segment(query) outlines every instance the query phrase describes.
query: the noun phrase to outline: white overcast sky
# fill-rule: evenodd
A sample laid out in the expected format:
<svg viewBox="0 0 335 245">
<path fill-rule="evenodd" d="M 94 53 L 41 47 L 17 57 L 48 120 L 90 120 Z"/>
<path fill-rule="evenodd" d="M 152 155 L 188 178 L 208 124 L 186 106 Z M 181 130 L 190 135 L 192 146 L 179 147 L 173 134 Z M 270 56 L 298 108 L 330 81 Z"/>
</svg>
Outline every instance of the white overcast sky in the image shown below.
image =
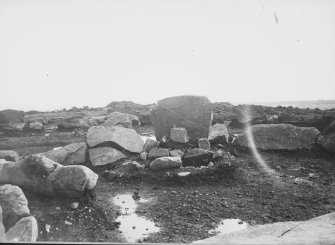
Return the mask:
<svg viewBox="0 0 335 245">
<path fill-rule="evenodd" d="M 51 0 L 34 1 L 30 0 L 0 0 L 0 109 L 43 110 L 88 106 L 106 106 L 110 101 L 127 100 L 145 104 L 170 96 L 185 94 L 206 95 L 212 101 L 227 101 L 235 103 L 265 101 L 335 99 L 335 0 L 233 0 L 228 1 L 194 0 L 121 0 L 117 1 Z"/>
</svg>

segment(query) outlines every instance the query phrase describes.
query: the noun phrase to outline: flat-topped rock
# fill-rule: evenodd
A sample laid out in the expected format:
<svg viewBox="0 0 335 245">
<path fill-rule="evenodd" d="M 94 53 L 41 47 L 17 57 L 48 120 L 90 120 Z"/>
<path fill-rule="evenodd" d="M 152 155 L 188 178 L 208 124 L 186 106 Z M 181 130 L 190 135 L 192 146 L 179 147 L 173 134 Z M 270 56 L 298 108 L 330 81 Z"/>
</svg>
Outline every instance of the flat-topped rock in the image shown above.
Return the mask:
<svg viewBox="0 0 335 245">
<path fill-rule="evenodd" d="M 94 147 L 98 145 L 103 143 L 110 142 L 114 143 L 121 148 L 130 152 L 137 153 L 141 153 L 143 149 L 144 143 L 141 138 L 134 129 L 130 129 L 118 126 L 107 127 L 103 126 L 94 126 L 89 128 L 86 135 L 87 141 L 89 147 Z"/>
</svg>

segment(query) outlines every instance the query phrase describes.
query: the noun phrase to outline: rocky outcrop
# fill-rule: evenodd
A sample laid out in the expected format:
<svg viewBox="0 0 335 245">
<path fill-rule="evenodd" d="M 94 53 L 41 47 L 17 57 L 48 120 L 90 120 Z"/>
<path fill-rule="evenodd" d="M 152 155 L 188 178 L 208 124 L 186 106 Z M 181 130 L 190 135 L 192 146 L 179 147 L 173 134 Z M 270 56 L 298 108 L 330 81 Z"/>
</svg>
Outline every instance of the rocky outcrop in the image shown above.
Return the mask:
<svg viewBox="0 0 335 245">
<path fill-rule="evenodd" d="M 151 162 L 149 166 L 149 169 L 155 171 L 160 171 L 169 170 L 181 167 L 182 164 L 181 159 L 180 157 L 160 157 Z"/>
<path fill-rule="evenodd" d="M 335 220 L 335 212 L 317 217 L 306 221 L 296 222 L 281 222 L 263 225 L 257 225 L 241 231 L 216 236 L 194 242 L 193 243 L 227 244 L 279 244 L 334 244 L 335 238 L 334 226 Z"/>
<path fill-rule="evenodd" d="M 249 126 L 248 130 L 252 133 L 253 138 L 256 148 L 267 150 L 290 150 L 307 149 L 311 149 L 315 143 L 320 133 L 316 128 L 310 127 L 298 127 L 288 124 L 258 124 L 258 125 Z M 252 147 L 251 142 L 249 143 L 247 131 L 237 137 L 237 141 L 241 146 L 248 147 Z"/>
<path fill-rule="evenodd" d="M 127 158 L 126 157 L 126 155 L 125 155 L 121 152 L 113 148 L 109 147 L 97 147 L 99 148 L 95 148 L 89 149 L 89 155 L 92 165 L 92 166 L 96 167 L 97 166 L 101 166 L 114 163 L 115 162 L 121 159 Z"/>
<path fill-rule="evenodd" d="M 73 130 L 76 128 L 83 128 L 87 127 L 87 126 L 83 117 L 79 116 L 72 116 L 74 117 L 62 118 L 60 123 L 58 125 L 58 129 L 63 130 Z"/>
<path fill-rule="evenodd" d="M 67 195 L 73 197 L 78 197 L 83 195 L 86 190 L 93 189 L 97 183 L 98 175 L 85 166 L 72 165 L 68 166 L 63 166 L 43 156 L 37 155 L 31 155 L 18 162 L 12 163 L 0 163 L 0 184 L 10 184 L 17 185 L 23 188 L 27 188 L 31 191 L 48 195 L 58 195 L 56 194 Z"/>
<path fill-rule="evenodd" d="M 1 150 L 0 153 L 0 159 L 5 159 L 7 161 L 12 161 L 14 162 L 19 161 L 19 157 L 18 153 L 12 150 Z"/>
<path fill-rule="evenodd" d="M 128 128 L 137 127 L 135 126 L 140 126 L 141 124 L 137 116 L 136 115 L 118 112 L 113 112 L 107 116 L 107 120 L 103 123 L 103 126 L 109 127 L 110 126 L 122 126 Z"/>
<path fill-rule="evenodd" d="M 134 129 L 130 129 L 118 126 L 109 127 L 99 126 L 94 126 L 89 128 L 86 135 L 87 141 L 89 147 L 94 147 L 102 143 L 111 142 L 121 149 L 134 153 L 141 153 L 143 149 L 144 144 L 141 138 Z"/>
<path fill-rule="evenodd" d="M 85 142 L 81 142 L 79 143 L 75 143 L 67 145 L 63 147 L 57 148 L 41 154 L 52 160 L 63 165 L 77 165 L 84 164 L 86 161 L 87 144 Z"/>
<path fill-rule="evenodd" d="M 26 217 L 30 215 L 30 211 L 28 207 L 28 202 L 24 194 L 18 186 L 7 184 L 5 185 L 0 186 L 0 204 L 2 208 L 2 221 L 6 230 L 7 230 L 23 217 Z"/>
<path fill-rule="evenodd" d="M 209 133 L 209 128 L 211 124 L 212 116 L 212 105 L 208 99 L 208 98 L 200 96 L 181 96 L 171 97 L 158 101 L 157 108 L 151 111 L 151 119 L 153 123 L 155 131 L 155 135 L 158 140 L 161 140 L 163 136 L 170 136 L 170 129 L 174 127 L 181 127 L 186 129 L 190 138 L 193 139 L 203 138 L 207 138 Z"/>
</svg>

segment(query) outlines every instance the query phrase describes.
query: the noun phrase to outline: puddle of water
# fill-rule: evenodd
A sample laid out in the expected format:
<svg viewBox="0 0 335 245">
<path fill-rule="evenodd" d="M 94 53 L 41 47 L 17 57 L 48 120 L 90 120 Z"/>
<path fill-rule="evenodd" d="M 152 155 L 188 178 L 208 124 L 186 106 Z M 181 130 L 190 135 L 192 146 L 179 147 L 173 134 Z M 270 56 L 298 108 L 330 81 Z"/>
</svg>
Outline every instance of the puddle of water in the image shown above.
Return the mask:
<svg viewBox="0 0 335 245">
<path fill-rule="evenodd" d="M 187 176 L 190 175 L 190 172 L 179 172 L 177 175 L 181 177 Z"/>
<path fill-rule="evenodd" d="M 143 217 L 138 216 L 135 212 L 137 207 L 138 207 L 138 203 L 145 203 L 149 200 L 142 199 L 135 201 L 130 194 L 122 194 L 124 195 L 119 195 L 113 198 L 113 203 L 120 207 L 120 211 L 121 215 L 116 220 L 116 222 L 120 222 L 119 230 L 121 231 L 125 238 L 127 242 L 137 242 L 141 239 L 146 238 L 152 233 L 157 232 L 161 229 L 155 225 L 155 223 Z"/>
<path fill-rule="evenodd" d="M 214 234 L 221 235 L 229 233 L 246 229 L 249 225 L 245 222 L 242 221 L 238 219 L 225 219 L 221 221 L 218 227 L 209 231 L 210 234 Z"/>
<path fill-rule="evenodd" d="M 140 136 L 144 143 L 145 143 L 147 139 L 157 140 L 156 139 L 156 137 L 151 135 L 140 135 Z"/>
</svg>

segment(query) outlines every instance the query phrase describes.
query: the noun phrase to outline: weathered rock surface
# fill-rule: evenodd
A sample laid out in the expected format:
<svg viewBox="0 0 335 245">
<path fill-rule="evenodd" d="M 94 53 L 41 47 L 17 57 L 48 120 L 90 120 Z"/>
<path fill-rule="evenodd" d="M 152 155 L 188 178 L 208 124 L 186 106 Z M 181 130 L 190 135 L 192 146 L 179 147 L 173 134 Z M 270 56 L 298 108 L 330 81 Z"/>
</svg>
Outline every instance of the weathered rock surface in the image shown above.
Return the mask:
<svg viewBox="0 0 335 245">
<path fill-rule="evenodd" d="M 150 116 L 150 112 L 144 112 L 140 114 L 139 117 L 138 117 L 142 125 L 148 125 L 152 124 Z"/>
<path fill-rule="evenodd" d="M 194 242 L 193 243 L 229 244 L 302 244 L 334 244 L 335 238 L 334 226 L 335 220 L 335 212 L 317 217 L 306 221 L 298 222 L 281 222 L 263 225 L 256 225 L 245 230 L 212 237 Z"/>
<path fill-rule="evenodd" d="M 225 124 L 215 124 L 210 127 L 210 131 L 209 133 L 208 140 L 215 142 L 228 143 L 229 134 L 227 128 Z"/>
<path fill-rule="evenodd" d="M 99 126 L 94 126 L 89 128 L 86 135 L 87 141 L 89 147 L 94 147 L 102 143 L 111 142 L 115 143 L 121 148 L 134 153 L 141 153 L 143 149 L 144 144 L 141 138 L 134 129 L 130 129 L 118 126 L 109 127 Z"/>
<path fill-rule="evenodd" d="M 2 221 L 4 225 L 7 230 L 15 224 L 20 218 L 25 217 L 30 215 L 30 211 L 28 207 L 28 202 L 23 192 L 20 187 L 13 185 L 8 184 L 0 186 L 0 204 L 2 208 Z"/>
<path fill-rule="evenodd" d="M 73 165 L 63 166 L 43 156 L 37 155 L 31 155 L 18 162 L 12 163 L 0 163 L 0 184 L 10 184 L 17 185 L 38 193 L 49 195 L 54 195 L 59 194 L 71 196 L 83 196 L 85 189 L 93 189 L 97 183 L 98 175 L 88 168 L 84 166 Z"/>
<path fill-rule="evenodd" d="M 210 149 L 210 141 L 206 138 L 201 138 L 198 140 L 198 144 L 199 148 L 206 150 Z"/>
<path fill-rule="evenodd" d="M 189 139 L 187 135 L 187 130 L 184 128 L 171 128 L 170 131 L 170 139 L 175 142 L 182 143 L 186 143 L 190 140 Z"/>
<path fill-rule="evenodd" d="M 149 168 L 150 169 L 154 171 L 161 171 L 166 170 L 173 169 L 181 167 L 182 164 L 181 159 L 180 157 L 161 157 L 154 160 L 150 163 Z"/>
<path fill-rule="evenodd" d="M 311 149 L 320 134 L 319 130 L 315 128 L 311 127 L 298 127 L 288 124 L 258 124 L 258 125 L 249 126 L 248 130 L 252 133 L 254 141 L 256 148 L 267 150 L 288 150 L 307 149 Z M 249 140 L 248 142 L 247 131 L 237 137 L 238 143 L 242 146 L 251 147 Z"/>
<path fill-rule="evenodd" d="M 173 157 L 181 157 L 181 159 L 184 155 L 184 152 L 182 150 L 178 149 L 175 149 L 170 151 L 170 156 Z"/>
<path fill-rule="evenodd" d="M 2 217 L 2 208 L 0 204 L 0 242 L 6 241 L 5 240 L 5 230 L 4 226 L 2 222 L 3 218 Z"/>
<path fill-rule="evenodd" d="M 150 159 L 153 159 L 161 157 L 165 157 L 169 156 L 169 149 L 164 148 L 160 148 L 156 147 L 152 149 L 151 149 L 148 155 L 149 160 Z"/>
<path fill-rule="evenodd" d="M 42 154 L 48 158 L 54 161 L 63 165 L 77 165 L 84 164 L 86 161 L 87 144 L 84 142 L 78 142 L 80 143 L 75 143 L 67 145 L 63 147 L 51 150 Z"/>
<path fill-rule="evenodd" d="M 7 109 L 9 110 L 4 110 L 0 111 L 0 123 L 23 123 L 24 121 L 24 112 L 22 111 Z"/>
<path fill-rule="evenodd" d="M 89 149 L 89 156 L 93 167 L 94 166 L 101 166 L 113 163 L 121 159 L 126 158 L 126 155 L 125 155 L 121 152 L 113 148 L 109 147 L 97 147 L 99 148 L 95 148 Z"/>
<path fill-rule="evenodd" d="M 335 153 L 335 121 L 333 121 L 325 130 L 325 131 L 324 135 L 320 136 L 319 141 L 319 142 L 324 149 L 330 152 Z"/>
<path fill-rule="evenodd" d="M 207 166 L 210 161 L 212 161 L 213 157 L 213 153 L 203 149 L 198 148 L 194 148 L 186 152 L 183 158 L 183 165 L 186 166 L 193 166 L 197 167 L 202 166 Z"/>
<path fill-rule="evenodd" d="M 12 161 L 14 162 L 19 161 L 19 157 L 18 153 L 12 150 L 1 150 L 0 153 L 0 159 L 5 159 L 7 161 Z"/>
<path fill-rule="evenodd" d="M 143 147 L 143 151 L 145 152 L 149 152 L 152 149 L 159 146 L 160 144 L 160 142 L 158 141 L 147 138 Z"/>
<path fill-rule="evenodd" d="M 107 127 L 112 126 L 122 126 L 127 128 L 131 128 L 134 126 L 140 126 L 141 124 L 137 116 L 136 115 L 118 112 L 114 112 L 107 116 L 108 119 L 102 124 Z"/>
<path fill-rule="evenodd" d="M 36 241 L 38 237 L 38 227 L 36 219 L 32 216 L 31 216 L 20 219 L 12 228 L 10 228 L 6 234 L 6 241 L 9 242 L 36 242 Z"/>
<path fill-rule="evenodd" d="M 158 101 L 157 108 L 151 111 L 151 119 L 154 125 L 156 139 L 160 140 L 164 135 L 168 136 L 170 133 L 170 129 L 174 127 L 181 127 L 186 129 L 190 138 L 193 139 L 203 138 L 207 138 L 209 133 L 209 128 L 211 124 L 212 116 L 212 105 L 208 99 L 208 98 L 200 96 L 183 96 L 171 97 Z"/>
</svg>

